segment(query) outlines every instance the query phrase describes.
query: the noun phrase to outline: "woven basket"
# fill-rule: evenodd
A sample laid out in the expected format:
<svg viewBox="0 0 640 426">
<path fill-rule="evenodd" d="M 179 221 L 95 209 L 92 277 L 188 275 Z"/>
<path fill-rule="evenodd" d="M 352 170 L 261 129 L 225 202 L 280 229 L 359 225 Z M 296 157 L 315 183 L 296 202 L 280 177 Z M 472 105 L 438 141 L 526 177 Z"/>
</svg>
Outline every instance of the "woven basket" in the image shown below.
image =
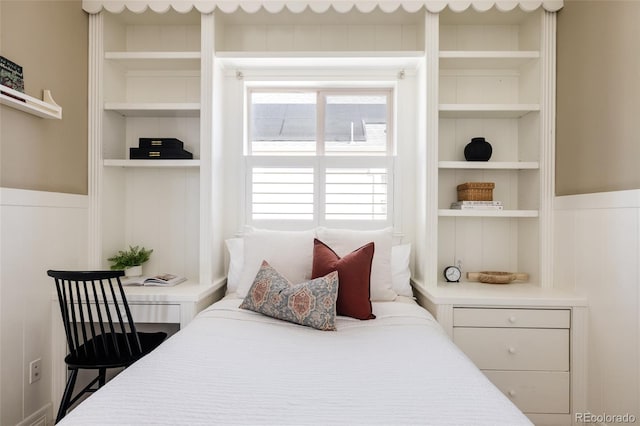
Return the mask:
<svg viewBox="0 0 640 426">
<path fill-rule="evenodd" d="M 457 186 L 457 195 L 458 201 L 493 201 L 493 190 L 496 185 L 492 182 L 468 182 Z"/>
</svg>

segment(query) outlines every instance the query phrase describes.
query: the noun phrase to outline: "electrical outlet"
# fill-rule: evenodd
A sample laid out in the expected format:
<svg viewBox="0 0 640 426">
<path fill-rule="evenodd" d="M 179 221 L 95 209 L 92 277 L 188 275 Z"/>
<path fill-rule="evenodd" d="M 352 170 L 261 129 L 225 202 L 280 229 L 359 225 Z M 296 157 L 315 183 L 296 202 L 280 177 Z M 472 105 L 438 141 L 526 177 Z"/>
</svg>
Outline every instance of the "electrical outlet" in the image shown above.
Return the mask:
<svg viewBox="0 0 640 426">
<path fill-rule="evenodd" d="M 31 384 L 39 380 L 40 380 L 42 371 L 41 370 L 41 359 L 39 358 L 37 359 L 32 361 L 29 365 L 29 372 L 30 374 L 29 379 L 29 383 Z"/>
</svg>

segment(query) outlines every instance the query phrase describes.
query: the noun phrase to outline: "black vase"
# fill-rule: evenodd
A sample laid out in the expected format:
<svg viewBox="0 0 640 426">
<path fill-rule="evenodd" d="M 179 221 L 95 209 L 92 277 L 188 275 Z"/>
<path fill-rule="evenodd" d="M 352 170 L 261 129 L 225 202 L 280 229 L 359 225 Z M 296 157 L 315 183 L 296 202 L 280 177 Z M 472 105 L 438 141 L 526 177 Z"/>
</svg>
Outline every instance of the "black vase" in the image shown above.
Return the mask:
<svg viewBox="0 0 640 426">
<path fill-rule="evenodd" d="M 474 137 L 469 144 L 467 144 L 464 150 L 464 156 L 467 161 L 487 161 L 491 158 L 492 152 L 492 147 L 490 143 L 486 141 L 484 137 Z"/>
</svg>

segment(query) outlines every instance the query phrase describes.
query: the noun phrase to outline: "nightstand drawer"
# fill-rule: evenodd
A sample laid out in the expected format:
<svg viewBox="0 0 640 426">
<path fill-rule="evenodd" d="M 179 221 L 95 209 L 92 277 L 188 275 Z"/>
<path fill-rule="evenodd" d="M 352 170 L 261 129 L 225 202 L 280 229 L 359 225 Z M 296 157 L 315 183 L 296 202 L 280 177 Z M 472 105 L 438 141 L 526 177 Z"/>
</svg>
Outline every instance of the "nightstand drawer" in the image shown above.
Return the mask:
<svg viewBox="0 0 640 426">
<path fill-rule="evenodd" d="M 570 376 L 568 372 L 540 372 L 518 371 L 484 371 L 485 375 L 522 411 L 528 413 L 543 413 L 562 414 L 570 412 Z"/>
<path fill-rule="evenodd" d="M 489 309 L 485 308 L 455 308 L 453 323 L 454 327 L 512 327 L 535 328 L 570 328 L 570 310 L 564 309 L 505 309 L 493 308 Z"/>
<path fill-rule="evenodd" d="M 453 342 L 482 370 L 520 370 L 569 371 L 569 329 L 537 329 L 453 327 Z"/>
</svg>

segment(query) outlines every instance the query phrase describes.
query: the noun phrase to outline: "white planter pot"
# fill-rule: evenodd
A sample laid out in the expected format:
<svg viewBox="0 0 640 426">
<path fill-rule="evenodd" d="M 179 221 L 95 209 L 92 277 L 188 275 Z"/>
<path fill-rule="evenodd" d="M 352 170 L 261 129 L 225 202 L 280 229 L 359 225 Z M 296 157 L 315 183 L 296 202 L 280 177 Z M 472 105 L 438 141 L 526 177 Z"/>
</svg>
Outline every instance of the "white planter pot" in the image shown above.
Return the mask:
<svg viewBox="0 0 640 426">
<path fill-rule="evenodd" d="M 142 274 L 142 267 L 143 266 L 140 265 L 128 268 L 127 268 L 123 271 L 125 271 L 125 275 L 126 277 L 130 277 L 141 276 Z"/>
</svg>

